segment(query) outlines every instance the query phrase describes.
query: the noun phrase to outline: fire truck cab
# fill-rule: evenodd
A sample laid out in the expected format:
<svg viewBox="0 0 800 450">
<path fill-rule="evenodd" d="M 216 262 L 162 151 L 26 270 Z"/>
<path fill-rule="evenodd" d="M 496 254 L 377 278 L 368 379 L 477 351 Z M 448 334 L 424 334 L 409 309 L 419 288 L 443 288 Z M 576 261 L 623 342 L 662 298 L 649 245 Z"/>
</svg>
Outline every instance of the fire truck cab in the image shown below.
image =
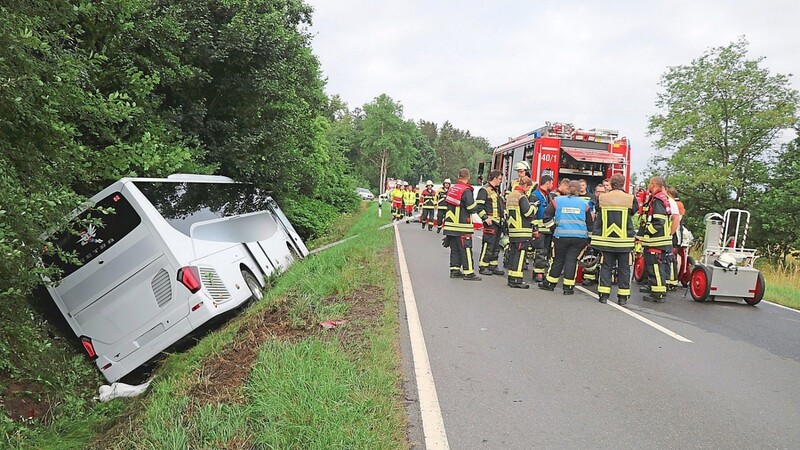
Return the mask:
<svg viewBox="0 0 800 450">
<path fill-rule="evenodd" d="M 503 175 L 503 191 L 510 189 L 511 182 L 518 177 L 513 168 L 514 163 L 525 160 L 531 167 L 531 175 L 536 184 L 543 175 L 551 175 L 554 180 L 554 188 L 564 176 L 572 180 L 585 179 L 591 193 L 597 184 L 617 173 L 623 174 L 626 179 L 625 187 L 630 187 L 630 145 L 626 137 L 620 138 L 617 130 L 595 128 L 588 130 L 577 129 L 571 124 L 546 122 L 545 126 L 515 138 L 494 148 L 492 158 L 492 169 L 501 171 Z"/>
</svg>

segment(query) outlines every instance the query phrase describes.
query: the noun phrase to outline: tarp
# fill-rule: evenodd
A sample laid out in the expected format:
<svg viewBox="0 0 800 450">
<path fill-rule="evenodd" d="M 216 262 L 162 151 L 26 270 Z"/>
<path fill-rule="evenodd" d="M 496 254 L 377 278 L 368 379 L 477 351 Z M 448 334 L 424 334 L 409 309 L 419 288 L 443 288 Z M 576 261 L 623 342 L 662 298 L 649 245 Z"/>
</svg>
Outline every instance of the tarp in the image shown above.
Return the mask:
<svg viewBox="0 0 800 450">
<path fill-rule="evenodd" d="M 625 164 L 625 156 L 616 154 L 605 151 L 597 150 L 573 148 L 574 147 L 562 147 L 562 150 L 578 161 L 585 162 L 591 162 L 609 164 Z"/>
</svg>

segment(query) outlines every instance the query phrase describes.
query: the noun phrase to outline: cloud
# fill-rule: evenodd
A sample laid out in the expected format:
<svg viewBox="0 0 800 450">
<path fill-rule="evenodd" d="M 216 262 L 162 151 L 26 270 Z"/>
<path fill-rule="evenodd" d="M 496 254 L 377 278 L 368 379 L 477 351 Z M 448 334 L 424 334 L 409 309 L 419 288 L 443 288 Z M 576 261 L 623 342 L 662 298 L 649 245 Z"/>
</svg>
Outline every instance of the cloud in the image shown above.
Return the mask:
<svg viewBox="0 0 800 450">
<path fill-rule="evenodd" d="M 487 138 L 494 146 L 543 125 L 545 121 L 566 121 L 583 128 L 614 128 L 631 139 L 634 150 L 633 170 L 642 171 L 653 151 L 646 129 L 648 116 L 654 114 L 659 79 L 669 66 L 689 64 L 712 47 L 725 46 L 744 34 L 750 42 L 750 57 L 767 56 L 764 65 L 774 73 L 791 73 L 800 63 L 800 33 L 796 32 L 800 11 L 789 1 L 760 1 L 654 2 L 622 1 L 606 3 L 586 1 L 548 2 L 414 1 L 394 2 L 309 0 L 314 9 L 314 51 L 320 59 L 329 94 L 338 94 L 353 107 L 360 106 L 384 92 L 403 104 L 406 118 L 431 120 L 440 124 L 447 120 L 458 127 Z"/>
</svg>

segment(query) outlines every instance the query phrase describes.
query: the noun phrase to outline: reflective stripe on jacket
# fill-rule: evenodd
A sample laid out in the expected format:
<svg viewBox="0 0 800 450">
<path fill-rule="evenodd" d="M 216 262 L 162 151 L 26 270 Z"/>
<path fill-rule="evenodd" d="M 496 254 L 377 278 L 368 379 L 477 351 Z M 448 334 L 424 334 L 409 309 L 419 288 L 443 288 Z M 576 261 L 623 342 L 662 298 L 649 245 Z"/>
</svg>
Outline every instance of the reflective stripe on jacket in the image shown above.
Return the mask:
<svg viewBox="0 0 800 450">
<path fill-rule="evenodd" d="M 588 205 L 586 201 L 576 196 L 568 195 L 570 196 L 562 196 L 553 200 L 555 212 L 554 219 L 556 226 L 554 233 L 554 237 L 564 237 L 587 238 L 589 237 L 586 219 L 586 213 L 588 209 Z"/>
</svg>

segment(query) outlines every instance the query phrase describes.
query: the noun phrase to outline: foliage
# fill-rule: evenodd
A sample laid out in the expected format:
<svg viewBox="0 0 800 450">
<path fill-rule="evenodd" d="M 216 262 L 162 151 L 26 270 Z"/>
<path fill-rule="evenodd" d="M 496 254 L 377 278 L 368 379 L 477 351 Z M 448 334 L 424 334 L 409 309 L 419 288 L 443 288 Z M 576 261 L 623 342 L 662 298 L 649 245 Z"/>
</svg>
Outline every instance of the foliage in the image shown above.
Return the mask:
<svg viewBox="0 0 800 450">
<path fill-rule="evenodd" d="M 776 157 L 777 163 L 771 171 L 766 190 L 760 197 L 757 208 L 753 211 L 755 228 L 761 230 L 756 241 L 767 250 L 767 255 L 786 264 L 788 255 L 793 251 L 800 250 L 800 229 L 797 225 L 797 213 L 800 209 L 800 159 L 800 138 L 796 138 L 785 147 Z"/>
<path fill-rule="evenodd" d="M 653 161 L 654 171 L 667 177 L 670 184 L 677 187 L 695 226 L 699 225 L 704 214 L 733 207 L 749 209 L 756 205 L 768 179 L 777 138 L 781 132 L 797 123 L 798 92 L 790 87 L 788 75 L 772 75 L 762 65 L 764 58 L 746 59 L 747 41 L 741 38 L 728 46 L 711 49 L 688 65 L 672 67 L 663 75 L 660 85 L 664 90 L 658 94 L 656 105 L 664 111 L 649 118 L 649 134 L 657 136 L 655 144 L 660 153 Z"/>
<path fill-rule="evenodd" d="M 388 175 L 392 175 L 396 178 L 410 178 L 412 164 L 419 156 L 419 151 L 413 144 L 416 128 L 414 122 L 404 120 L 402 106 L 384 93 L 363 107 L 364 117 L 360 124 L 358 156 L 362 166 L 368 168 L 370 172 L 367 178 L 376 185 L 381 186 Z"/>
<path fill-rule="evenodd" d="M 455 128 L 450 122 L 446 121 L 436 134 L 434 147 L 437 157 L 439 172 L 443 177 L 455 180 L 460 169 L 465 167 L 470 170 L 473 184 L 477 179 L 477 169 L 480 162 L 489 162 L 491 153 L 491 147 L 486 139 L 481 137 L 473 137 L 470 132 Z M 424 123 L 426 130 L 426 135 L 429 135 L 437 129 L 435 124 Z"/>
</svg>

